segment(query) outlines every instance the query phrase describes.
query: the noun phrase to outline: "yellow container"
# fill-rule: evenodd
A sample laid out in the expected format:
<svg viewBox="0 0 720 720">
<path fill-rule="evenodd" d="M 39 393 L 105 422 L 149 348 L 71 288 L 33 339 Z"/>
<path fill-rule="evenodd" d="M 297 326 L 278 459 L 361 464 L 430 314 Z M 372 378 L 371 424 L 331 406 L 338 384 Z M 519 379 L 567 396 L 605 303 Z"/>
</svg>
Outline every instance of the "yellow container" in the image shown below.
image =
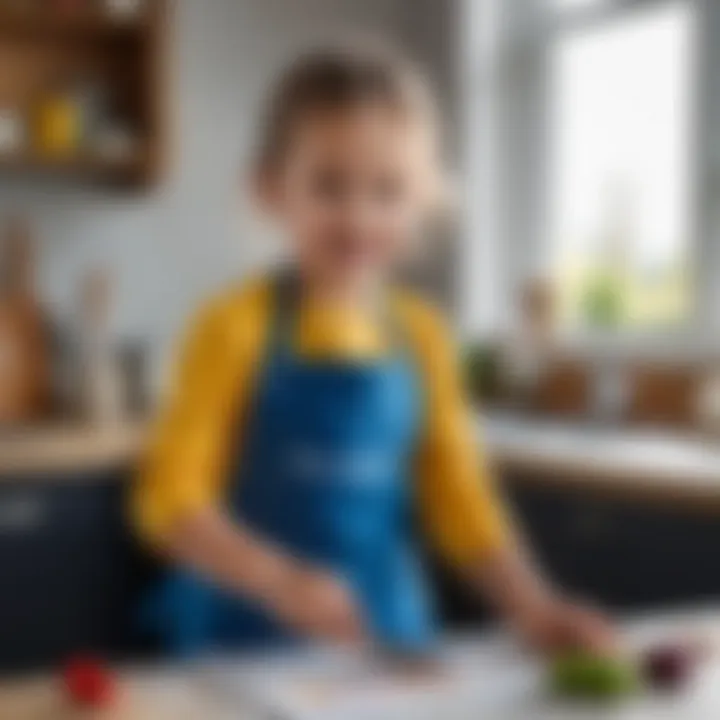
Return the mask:
<svg viewBox="0 0 720 720">
<path fill-rule="evenodd" d="M 35 143 L 37 152 L 42 156 L 53 157 L 65 157 L 77 154 L 81 141 L 81 115 L 80 108 L 72 98 L 64 95 L 53 95 L 45 98 L 38 104 L 36 112 Z"/>
</svg>

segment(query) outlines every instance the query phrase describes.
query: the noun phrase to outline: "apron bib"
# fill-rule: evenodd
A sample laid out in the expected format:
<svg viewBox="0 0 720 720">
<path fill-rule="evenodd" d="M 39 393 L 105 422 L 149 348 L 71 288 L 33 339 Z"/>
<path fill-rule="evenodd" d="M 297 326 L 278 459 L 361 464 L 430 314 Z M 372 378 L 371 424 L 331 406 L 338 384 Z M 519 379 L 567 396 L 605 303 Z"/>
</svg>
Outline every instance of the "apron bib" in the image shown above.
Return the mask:
<svg viewBox="0 0 720 720">
<path fill-rule="evenodd" d="M 267 356 L 242 452 L 230 482 L 227 501 L 231 513 L 249 529 L 307 563 L 334 572 L 352 587 L 372 637 L 384 647 L 403 652 L 422 651 L 431 642 L 434 624 L 422 569 L 413 541 L 411 471 L 420 407 L 417 380 L 410 361 L 400 352 L 372 361 L 305 361 L 291 347 L 299 301 L 298 285 L 290 276 L 277 281 L 276 309 Z M 186 571 L 178 570 L 168 579 L 161 597 L 161 627 L 170 650 L 187 655 L 210 649 L 234 649 L 290 643 L 297 640 L 259 606 L 219 590 Z"/>
</svg>

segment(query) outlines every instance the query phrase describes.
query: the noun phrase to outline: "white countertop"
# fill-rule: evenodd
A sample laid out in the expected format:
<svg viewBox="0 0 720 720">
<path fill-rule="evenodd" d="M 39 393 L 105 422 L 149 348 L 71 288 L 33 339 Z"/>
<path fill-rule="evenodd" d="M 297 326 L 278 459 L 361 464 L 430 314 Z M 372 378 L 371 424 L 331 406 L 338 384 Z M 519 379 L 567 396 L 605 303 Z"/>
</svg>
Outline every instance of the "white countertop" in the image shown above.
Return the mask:
<svg viewBox="0 0 720 720">
<path fill-rule="evenodd" d="M 378 674 L 377 667 L 340 653 L 315 654 L 270 663 L 257 661 L 206 665 L 202 667 L 121 673 L 121 692 L 116 705 L 106 713 L 88 716 L 68 703 L 55 679 L 0 684 L 0 717 L 16 720 L 85 720 L 89 717 L 112 720 L 367 720 L 493 720 L 711 720 L 720 717 L 720 661 L 718 639 L 720 612 L 714 609 L 642 618 L 626 624 L 625 644 L 631 652 L 656 642 L 702 638 L 710 651 L 689 688 L 673 697 L 644 693 L 617 704 L 580 709 L 549 698 L 544 681 L 544 668 L 502 635 L 485 635 L 446 642 L 439 656 L 441 673 L 421 682 Z"/>
<path fill-rule="evenodd" d="M 689 495 L 694 493 L 716 497 L 720 502 L 720 441 L 653 430 L 626 429 L 579 423 L 560 422 L 501 414 L 492 414 L 480 420 L 481 436 L 491 459 L 499 469 L 553 477 L 557 481 L 613 484 L 619 487 L 640 487 L 659 492 L 671 491 Z"/>
</svg>

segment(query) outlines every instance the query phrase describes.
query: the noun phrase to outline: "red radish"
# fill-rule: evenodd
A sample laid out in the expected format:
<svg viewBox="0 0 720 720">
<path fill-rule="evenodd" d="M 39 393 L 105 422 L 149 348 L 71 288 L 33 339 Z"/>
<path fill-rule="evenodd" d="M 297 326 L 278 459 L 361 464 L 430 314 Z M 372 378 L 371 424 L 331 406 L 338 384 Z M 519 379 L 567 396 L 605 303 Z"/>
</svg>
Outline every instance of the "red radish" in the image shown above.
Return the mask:
<svg viewBox="0 0 720 720">
<path fill-rule="evenodd" d="M 63 671 L 63 680 L 66 691 L 73 701 L 80 705 L 95 708 L 103 708 L 109 706 L 114 700 L 116 693 L 116 687 L 114 678 L 109 670 L 100 662 L 91 658 L 79 658 L 70 662 Z"/>
<path fill-rule="evenodd" d="M 688 643 L 668 643 L 655 646 L 646 651 L 642 660 L 643 668 L 643 673 L 650 685 L 659 689 L 681 689 L 690 679 L 702 654 L 695 645 Z"/>
</svg>

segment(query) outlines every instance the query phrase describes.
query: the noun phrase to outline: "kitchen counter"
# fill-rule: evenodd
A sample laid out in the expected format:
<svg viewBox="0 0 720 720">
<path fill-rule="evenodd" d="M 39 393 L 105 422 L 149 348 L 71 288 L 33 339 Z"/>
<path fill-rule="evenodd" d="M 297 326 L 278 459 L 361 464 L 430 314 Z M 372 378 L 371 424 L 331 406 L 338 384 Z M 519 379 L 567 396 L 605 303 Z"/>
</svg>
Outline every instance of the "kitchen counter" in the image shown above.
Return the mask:
<svg viewBox="0 0 720 720">
<path fill-rule="evenodd" d="M 599 490 L 641 497 L 649 500 L 689 502 L 704 508 L 720 509 L 720 442 L 670 432 L 611 427 L 579 423 L 574 424 L 491 413 L 480 422 L 483 442 L 500 477 L 518 479 L 526 483 L 549 484 Z"/>
<path fill-rule="evenodd" d="M 219 707 L 216 697 L 195 678 L 191 674 L 178 671 L 137 671 L 120 673 L 118 680 L 120 687 L 117 700 L 109 711 L 90 715 L 70 702 L 66 697 L 59 678 L 45 678 L 0 682 L 0 717 L 9 720 L 86 720 L 90 717 L 106 720 L 245 720 L 244 716 L 226 707 Z"/>
<path fill-rule="evenodd" d="M 444 669 L 429 686 L 400 680 L 386 699 L 391 682 L 377 684 L 378 675 L 367 673 L 374 666 L 352 660 L 342 653 L 314 659 L 301 656 L 292 662 L 229 663 L 192 670 L 188 668 L 124 672 L 119 677 L 120 693 L 114 708 L 93 717 L 115 720 L 257 720 L 268 717 L 299 718 L 326 720 L 330 718 L 455 718 L 481 717 L 555 720 L 559 717 L 576 717 L 576 709 L 556 705 L 544 689 L 543 669 L 506 636 L 491 633 L 447 641 L 440 649 L 439 661 Z M 695 683 L 688 691 L 671 696 L 646 693 L 617 705 L 610 703 L 591 710 L 595 720 L 631 720 L 661 716 L 667 720 L 717 717 L 720 701 L 717 689 L 720 669 L 716 653 L 710 652 L 704 660 Z M 702 638 L 715 649 L 719 627 L 716 609 L 691 607 L 689 611 L 637 616 L 621 626 L 624 646 L 639 649 L 670 638 Z M 79 720 L 90 716 L 68 703 L 56 678 L 32 681 L 0 683 L 0 717 L 16 720 Z M 375 681 L 376 693 L 358 696 L 357 687 L 367 687 Z M 362 696 L 362 713 L 356 700 Z M 365 678 L 361 686 L 354 677 Z M 330 692 L 317 691 L 326 686 Z"/>
<path fill-rule="evenodd" d="M 0 436 L 0 482 L 7 478 L 16 479 L 21 476 L 57 474 L 60 478 L 64 472 L 89 472 L 118 466 L 135 461 L 140 453 L 146 433 L 146 423 L 136 422 L 103 427 L 94 427 L 78 424 L 67 424 L 20 430 L 7 431 Z"/>
<path fill-rule="evenodd" d="M 684 436 L 677 433 L 554 421 L 510 414 L 488 413 L 479 421 L 481 441 L 500 477 L 531 483 L 587 488 L 638 496 L 651 500 L 682 500 L 720 510 L 720 443 L 690 435 Z M 147 423 L 138 421 L 104 428 L 94 428 L 82 425 L 60 425 L 0 435 L 0 481 L 28 477 L 58 478 L 61 483 L 68 473 L 103 478 L 103 474 L 94 471 L 134 464 L 139 457 L 147 434 Z"/>
</svg>

